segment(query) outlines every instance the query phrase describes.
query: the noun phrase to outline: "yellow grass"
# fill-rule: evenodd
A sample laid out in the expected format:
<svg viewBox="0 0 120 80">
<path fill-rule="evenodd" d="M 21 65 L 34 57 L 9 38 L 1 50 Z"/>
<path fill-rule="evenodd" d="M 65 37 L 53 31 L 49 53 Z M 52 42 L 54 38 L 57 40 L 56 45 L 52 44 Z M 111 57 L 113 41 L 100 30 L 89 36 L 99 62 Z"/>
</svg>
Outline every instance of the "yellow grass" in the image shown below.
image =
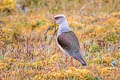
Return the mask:
<svg viewBox="0 0 120 80">
<path fill-rule="evenodd" d="M 39 3 L 41 2 L 31 3 L 27 4 L 31 10 L 26 13 L 25 13 L 14 11 L 11 13 L 7 13 L 1 12 L 0 17 L 0 80 L 119 80 L 120 78 L 120 49 L 119 51 L 120 45 L 120 14 L 117 3 L 120 0 L 115 0 L 115 4 L 111 4 L 112 0 L 111 1 L 107 0 L 97 0 L 92 2 L 84 0 L 82 1 L 77 0 L 73 1 L 67 1 L 69 0 L 55 2 L 57 1 L 56 0 L 52 0 L 54 4 L 55 6 L 55 4 L 59 5 L 60 2 L 62 4 L 61 8 L 57 12 L 58 7 L 57 5 L 55 9 L 51 9 L 53 8 L 52 2 L 48 2 L 49 7 L 50 11 L 47 11 L 48 6 L 45 5 L 46 3 L 41 6 L 45 10 L 41 11 L 41 7 L 39 8 L 33 8 L 33 6 L 41 4 Z M 64 13 L 67 17 L 68 22 L 78 38 L 82 52 L 86 62 L 87 62 L 87 66 L 86 67 L 82 67 L 82 66 L 78 61 L 74 60 L 74 67 L 71 66 L 70 61 L 70 57 L 67 64 L 65 64 L 65 57 L 56 44 L 56 32 L 55 32 L 58 27 L 58 25 L 56 25 L 51 21 L 54 15 L 60 13 Z M 101 3 L 105 6 L 100 6 L 100 8 L 96 7 L 97 8 L 93 7 Z M 90 4 L 94 4 L 91 6 L 90 8 Z M 113 5 L 109 7 L 108 6 L 108 5 Z M 70 3 L 66 5 L 65 6 L 66 3 Z M 116 9 L 114 8 L 112 7 L 116 7 Z M 103 11 L 102 13 L 99 11 Z M 29 3 L 29 0 L 25 0 L 28 1 Z M 83 9 L 80 11 L 78 10 Z M 95 14 L 94 16 L 92 15 Z"/>
</svg>

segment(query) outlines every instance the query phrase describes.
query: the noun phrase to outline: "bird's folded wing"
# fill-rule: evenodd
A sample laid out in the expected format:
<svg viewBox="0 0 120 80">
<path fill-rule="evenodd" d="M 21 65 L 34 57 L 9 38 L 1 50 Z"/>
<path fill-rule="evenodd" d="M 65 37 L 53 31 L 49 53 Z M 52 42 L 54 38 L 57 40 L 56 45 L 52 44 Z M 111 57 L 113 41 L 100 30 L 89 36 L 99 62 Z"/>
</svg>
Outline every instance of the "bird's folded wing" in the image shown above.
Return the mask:
<svg viewBox="0 0 120 80">
<path fill-rule="evenodd" d="M 77 38 L 75 34 L 71 31 L 67 32 L 64 32 L 60 35 L 59 35 L 57 39 L 58 43 L 63 49 L 68 50 L 72 50 L 79 49 L 79 43 Z"/>
<path fill-rule="evenodd" d="M 70 42 L 68 37 L 66 33 L 62 33 L 62 34 L 58 36 L 57 40 L 59 45 L 64 49 L 66 50 L 70 49 Z"/>
</svg>

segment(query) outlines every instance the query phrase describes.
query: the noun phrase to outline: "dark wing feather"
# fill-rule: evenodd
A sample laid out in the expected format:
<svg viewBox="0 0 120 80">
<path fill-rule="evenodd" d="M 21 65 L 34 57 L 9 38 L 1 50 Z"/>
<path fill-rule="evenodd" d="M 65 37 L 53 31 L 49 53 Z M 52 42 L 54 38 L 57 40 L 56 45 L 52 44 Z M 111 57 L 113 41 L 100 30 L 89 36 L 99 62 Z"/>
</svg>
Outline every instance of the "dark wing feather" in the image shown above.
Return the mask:
<svg viewBox="0 0 120 80">
<path fill-rule="evenodd" d="M 57 39 L 59 44 L 63 49 L 67 50 L 70 49 L 70 43 L 68 39 L 67 38 L 66 34 L 63 34 L 63 32 L 60 36 L 59 35 Z"/>
<path fill-rule="evenodd" d="M 79 48 L 79 43 L 77 38 L 75 34 L 71 31 L 67 32 L 64 32 L 60 35 L 59 35 L 57 39 L 60 46 L 68 52 L 70 53 L 74 53 L 71 51 L 75 50 L 79 50 L 80 46 Z"/>
<path fill-rule="evenodd" d="M 68 52 L 68 54 L 72 56 L 74 58 L 82 63 L 82 65 L 86 65 L 85 61 L 84 60 L 80 51 L 79 43 L 77 38 L 75 34 L 71 31 L 67 32 L 64 32 L 60 35 L 59 35 L 57 39 L 58 43 L 64 50 Z"/>
</svg>

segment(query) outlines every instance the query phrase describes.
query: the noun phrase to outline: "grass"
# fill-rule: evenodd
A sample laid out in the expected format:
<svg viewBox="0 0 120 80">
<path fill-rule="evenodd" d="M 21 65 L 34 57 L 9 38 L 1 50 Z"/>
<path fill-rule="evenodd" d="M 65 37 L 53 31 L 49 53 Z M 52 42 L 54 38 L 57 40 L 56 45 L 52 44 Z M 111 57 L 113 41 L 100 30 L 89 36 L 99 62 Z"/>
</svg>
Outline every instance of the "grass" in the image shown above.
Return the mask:
<svg viewBox="0 0 120 80">
<path fill-rule="evenodd" d="M 27 13 L 18 12 L 13 10 L 14 11 L 6 12 L 2 11 L 0 15 L 0 79 L 3 80 L 59 80 L 119 80 L 120 76 L 120 49 L 119 51 L 120 43 L 120 18 L 119 5 L 117 5 L 119 1 L 120 0 L 115 0 L 113 5 L 111 0 L 111 1 L 106 0 L 102 0 L 97 2 L 93 1 L 94 2 L 86 1 L 78 1 L 80 0 L 70 1 L 66 0 L 62 2 L 63 1 L 59 1 L 53 0 L 53 2 L 45 2 L 46 0 L 44 2 L 34 2 L 26 4 L 27 3 L 21 3 L 19 4 L 24 4 L 28 6 L 30 9 Z M 58 26 L 52 23 L 51 20 L 55 14 L 59 14 L 57 13 L 64 13 L 67 17 L 67 19 L 71 27 L 77 36 L 80 44 L 81 50 L 84 56 L 87 63 L 87 67 L 82 67 L 82 66 L 78 61 L 74 60 L 75 67 L 71 67 L 70 60 L 65 66 L 65 58 L 63 54 L 59 49 L 56 44 L 56 32 L 55 32 L 58 27 Z M 41 12 L 41 4 L 43 9 Z M 108 7 L 108 5 L 112 5 L 113 6 Z M 100 8 L 97 7 L 98 3 Z M 90 4 L 94 4 L 91 6 L 90 8 Z M 66 3 L 70 3 L 68 4 L 66 6 Z M 79 10 L 82 8 L 81 12 Z M 51 4 L 54 3 L 54 5 Z"/>
</svg>

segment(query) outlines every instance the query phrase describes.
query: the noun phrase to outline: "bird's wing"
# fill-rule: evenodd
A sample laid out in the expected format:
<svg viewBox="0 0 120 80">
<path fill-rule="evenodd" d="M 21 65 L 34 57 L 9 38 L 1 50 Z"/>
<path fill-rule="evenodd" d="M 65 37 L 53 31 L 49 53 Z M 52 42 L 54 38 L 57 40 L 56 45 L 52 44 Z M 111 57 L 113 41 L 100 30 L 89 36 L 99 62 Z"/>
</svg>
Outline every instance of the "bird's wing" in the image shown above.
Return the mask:
<svg viewBox="0 0 120 80">
<path fill-rule="evenodd" d="M 64 32 L 60 35 L 58 36 L 57 40 L 59 45 L 68 52 L 71 53 L 70 51 L 77 50 L 79 50 L 80 49 L 78 40 L 75 34 L 71 31 L 67 32 Z"/>
<path fill-rule="evenodd" d="M 64 32 L 60 35 L 58 36 L 57 40 L 59 45 L 67 52 L 68 52 L 68 54 L 74 58 L 82 63 L 82 65 L 86 65 L 86 62 L 84 60 L 80 51 L 79 43 L 77 38 L 75 34 L 71 31 L 67 32 Z"/>
</svg>

